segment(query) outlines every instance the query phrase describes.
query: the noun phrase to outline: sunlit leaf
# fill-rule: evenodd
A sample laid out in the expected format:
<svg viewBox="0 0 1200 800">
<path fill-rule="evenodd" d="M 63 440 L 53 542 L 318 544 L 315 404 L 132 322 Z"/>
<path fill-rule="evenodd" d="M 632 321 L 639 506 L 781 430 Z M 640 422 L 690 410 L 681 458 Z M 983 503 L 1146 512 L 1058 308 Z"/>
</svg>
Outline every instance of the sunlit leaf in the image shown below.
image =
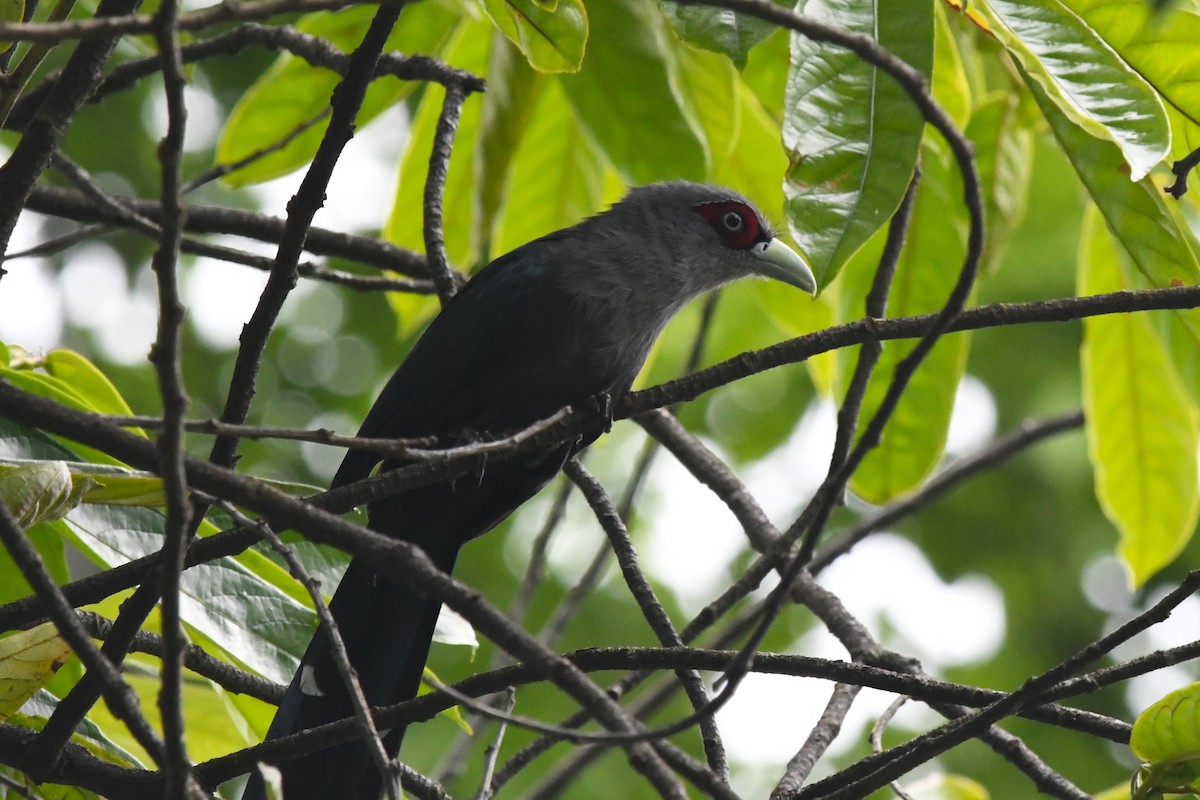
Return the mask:
<svg viewBox="0 0 1200 800">
<path fill-rule="evenodd" d="M 1103 137 L 1117 145 L 1128 164 L 1128 176 L 1137 182 L 1170 151 L 1170 131 L 1163 104 L 1153 88 L 1125 62 L 1082 20 L 1056 0 L 982 0 L 975 7 L 986 16 L 992 31 L 1031 79 L 1041 86 L 1044 96 L 1075 123 L 1094 136 Z"/>
<path fill-rule="evenodd" d="M 425 185 L 434 134 L 443 105 L 444 91 L 441 87 L 430 87 L 423 96 L 412 121 L 408 145 L 402 160 L 396 198 L 383 232 L 385 238 L 397 244 L 424 251 L 423 209 Z M 451 264 L 464 269 L 470 268 L 478 256 L 479 242 L 474 240 L 472 187 L 474 180 L 474 150 L 477 139 L 482 101 L 477 95 L 468 99 L 463 108 L 448 169 L 443 200 L 444 240 Z M 457 67 L 479 73 L 486 69 L 490 48 L 490 26 L 482 21 L 462 24 L 444 50 L 444 58 Z"/>
<path fill-rule="evenodd" d="M 288 682 L 314 628 L 313 612 L 288 593 L 260 579 L 234 559 L 226 558 L 188 569 L 182 577 L 181 612 L 185 623 L 235 660 L 276 682 Z M 164 520 L 159 511 L 134 507 L 83 505 L 73 511 L 67 519 L 75 544 L 92 559 L 105 567 L 117 566 L 161 549 Z"/>
<path fill-rule="evenodd" d="M 879 445 L 870 451 L 852 478 L 851 489 L 870 503 L 884 503 L 917 486 L 936 467 L 944 448 L 958 384 L 965 369 L 970 339 L 964 333 L 943 337 L 918 368 L 882 434 Z M 923 149 L 923 169 L 905 247 L 896 268 L 887 307 L 887 316 L 904 316 L 932 312 L 942 308 L 961 270 L 966 250 L 966 225 L 963 216 L 954 212 L 961 206 L 961 180 L 947 149 L 931 140 Z M 879 408 L 897 365 L 915 347 L 915 340 L 886 342 L 864 399 L 860 430 Z M 877 267 L 877 258 L 856 259 L 847 266 L 847 281 L 843 284 L 844 302 L 860 309 Z M 850 362 L 841 367 L 841 376 L 850 375 Z"/>
<path fill-rule="evenodd" d="M 1195 789 L 1200 775 L 1200 716 L 1197 705 L 1200 700 L 1200 684 L 1194 683 L 1170 693 L 1143 711 L 1135 721 L 1130 737 L 1130 749 L 1141 759 L 1150 764 L 1140 771 L 1136 785 L 1143 789 L 1142 797 L 1153 796 L 1146 793 L 1145 786 L 1159 787 L 1174 793 L 1190 785 Z"/>
<path fill-rule="evenodd" d="M 970 83 L 967 77 L 961 52 L 947 18 L 944 3 L 935 3 L 935 53 L 931 88 L 935 99 L 960 129 L 965 128 L 971 116 L 972 100 Z"/>
<path fill-rule="evenodd" d="M 262 182 L 294 171 L 310 162 L 327 128 L 327 119 L 320 116 L 329 110 L 332 91 L 341 79 L 336 73 L 312 66 L 301 58 L 286 53 L 246 91 L 229 116 L 217 147 L 216 160 L 218 164 L 236 164 L 266 149 L 271 151 L 224 178 L 233 187 Z M 440 2 L 421 2 L 406 6 L 388 40 L 387 49 L 439 56 L 458 23 L 459 12 Z M 309 13 L 295 25 L 300 31 L 323 38 L 344 52 L 352 52 L 363 37 L 378 7 L 364 4 L 336 11 Z M 361 126 L 420 87 L 418 82 L 384 78 L 372 82 L 356 120 Z"/>
<path fill-rule="evenodd" d="M 634 184 L 666 179 L 704 179 L 709 156 L 703 133 L 689 98 L 681 91 L 674 54 L 669 47 L 665 21 L 655 6 L 638 0 L 610 0 L 589 5 L 592 38 L 597 41 L 620 42 L 621 46 L 589 47 L 583 68 L 578 74 L 559 77 L 567 96 L 582 121 L 625 180 Z"/>
<path fill-rule="evenodd" d="M 71 654 L 71 648 L 59 635 L 56 627 L 51 623 L 45 623 L 31 629 L 15 633 L 0 640 L 0 720 L 4 720 L 20 708 L 38 690 L 43 687 L 58 668 Z"/>
<path fill-rule="evenodd" d="M 1087 434 L 1100 504 L 1121 535 L 1120 553 L 1132 572 L 1134 583 L 1139 586 L 1180 552 L 1192 535 L 1200 509 L 1200 487 L 1196 456 L 1200 441 L 1200 423 L 1196 409 L 1161 338 L 1145 315 L 1119 314 L 1087 318 L 1082 359 Z M 1126 258 L 1095 212 L 1088 219 L 1081 246 L 1079 270 L 1080 294 L 1124 290 L 1130 287 Z"/>
<path fill-rule="evenodd" d="M 103 413 L 101 409 L 94 407 L 91 400 L 86 393 L 90 387 L 85 385 L 78 388 L 65 380 L 30 368 L 23 367 L 16 369 L 0 368 L 0 377 L 21 389 L 55 401 L 77 410 Z M 107 464 L 120 464 L 118 460 L 100 451 L 73 442 L 72 447 L 77 456 L 96 463 Z"/>
<path fill-rule="evenodd" d="M 1026 84 L 1087 192 L 1103 216 L 1108 227 L 1143 279 L 1137 286 L 1160 288 L 1178 284 L 1200 283 L 1200 270 L 1192 236 L 1184 224 L 1169 210 L 1162 194 L 1149 177 L 1137 182 L 1128 181 L 1122 171 L 1123 158 L 1118 147 L 1105 139 L 1094 137 L 1073 123 L 1047 98 L 1037 82 L 1027 80 Z M 1200 313 L 1195 308 L 1172 312 L 1172 336 L 1181 339 L 1181 347 L 1174 347 L 1186 381 L 1200 398 L 1200 366 L 1193 355 L 1200 344 Z"/>
<path fill-rule="evenodd" d="M 985 269 L 993 270 L 999 266 L 1010 238 L 1017 229 L 1025 214 L 1033 159 L 1033 134 L 1027 127 L 1018 124 L 1018 102 L 1010 95 L 998 92 L 975 109 L 966 133 L 975 146 L 976 164 L 984 190 L 986 230 L 984 255 L 982 261 Z"/>
<path fill-rule="evenodd" d="M 582 0 L 557 0 L 551 5 L 535 0 L 481 0 L 482 6 L 495 25 L 524 55 L 531 67 L 540 72 L 577 72 L 583 60 L 588 38 L 588 16 Z"/>
<path fill-rule="evenodd" d="M 891 217 L 903 197 L 915 166 L 925 120 L 908 95 L 894 80 L 846 50 L 817 43 L 795 32 L 791 39 L 791 59 L 783 127 L 784 142 L 791 164 L 785 180 L 788 223 L 795 241 L 813 269 L 821 286 L 827 285 L 844 263 Z M 878 4 L 867 0 L 809 0 L 798 5 L 798 12 L 868 35 L 928 76 L 933 67 L 934 29 L 932 2 Z"/>
<path fill-rule="evenodd" d="M 711 169 L 714 174 L 720 171 L 719 165 L 736 156 L 734 152 L 737 148 L 741 122 L 741 106 L 735 95 L 738 82 L 735 70 L 728 60 L 714 53 L 686 48 L 679 48 L 678 56 L 680 85 L 690 98 L 711 150 Z M 729 183 L 739 186 L 756 174 L 765 170 L 757 169 L 736 177 Z M 772 146 L 777 147 L 778 136 Z"/>
<path fill-rule="evenodd" d="M 520 189 L 505 207 L 495 237 L 491 256 L 498 256 L 540 236 L 574 223 L 600 210 L 603 202 L 604 170 L 603 158 L 580 125 L 558 82 L 551 79 L 546 85 L 531 116 L 527 133 L 520 143 L 512 164 L 511 185 Z"/>
<path fill-rule="evenodd" d="M 45 357 L 44 366 L 47 373 L 69 385 L 88 402 L 90 408 L 100 413 L 123 416 L 133 415 L 131 408 L 110 380 L 90 361 L 81 354 L 71 350 L 59 348 L 50 351 Z M 127 430 L 145 435 L 139 428 L 128 428 Z"/>
<path fill-rule="evenodd" d="M 497 35 L 493 41 L 488 68 L 488 90 L 483 96 L 478 138 L 480 145 L 476 150 L 474 191 L 476 198 L 475 224 L 478 230 L 472 237 L 481 243 L 481 251 L 486 254 L 491 248 L 491 240 L 499 219 L 512 175 L 512 164 L 531 124 L 532 113 L 541 94 L 543 82 L 539 73 L 535 72 L 507 41 Z"/>
<path fill-rule="evenodd" d="M 1156 12 L 1145 0 L 1061 0 L 1094 30 L 1160 95 L 1166 107 L 1172 130 L 1172 158 L 1179 159 L 1200 145 L 1200 53 L 1194 45 L 1200 40 L 1200 16 L 1195 8 L 1188 9 L 1183 3 L 1173 3 Z"/>
</svg>

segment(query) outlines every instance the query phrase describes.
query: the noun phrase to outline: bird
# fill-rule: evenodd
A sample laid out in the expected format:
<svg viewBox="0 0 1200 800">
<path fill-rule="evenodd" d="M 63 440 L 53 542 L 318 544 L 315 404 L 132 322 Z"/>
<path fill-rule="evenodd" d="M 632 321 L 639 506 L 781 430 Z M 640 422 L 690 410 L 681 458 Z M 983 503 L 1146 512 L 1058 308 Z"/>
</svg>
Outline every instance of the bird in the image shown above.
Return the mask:
<svg viewBox="0 0 1200 800">
<path fill-rule="evenodd" d="M 803 259 L 776 236 L 766 218 L 745 196 L 724 187 L 674 180 L 634 188 L 605 211 L 519 247 L 487 264 L 444 305 L 381 391 L 357 435 L 375 438 L 436 437 L 454 442 L 521 429 L 570 406 L 604 406 L 629 391 L 652 346 L 668 321 L 691 300 L 740 278 L 756 276 L 787 283 L 815 296 L 818 283 Z M 496 526 L 555 477 L 568 459 L 599 437 L 608 426 L 598 413 L 595 428 L 576 439 L 487 464 L 478 474 L 416 488 L 367 504 L 370 529 L 419 546 L 441 570 L 450 574 L 461 546 Z M 373 569 L 369 563 L 353 558 L 329 605 L 367 701 L 373 706 L 397 703 L 416 696 L 441 603 Z M 266 734 L 270 740 L 353 715 L 351 699 L 333 659 L 325 629 L 317 630 Z M 362 741 L 352 741 L 279 764 L 286 800 L 378 800 L 384 783 Z M 333 489 L 403 465 L 405 461 L 351 448 L 330 484 Z M 389 731 L 383 740 L 390 757 L 396 757 L 405 731 L 402 726 Z M 242 800 L 265 798 L 260 774 L 252 773 Z"/>
</svg>

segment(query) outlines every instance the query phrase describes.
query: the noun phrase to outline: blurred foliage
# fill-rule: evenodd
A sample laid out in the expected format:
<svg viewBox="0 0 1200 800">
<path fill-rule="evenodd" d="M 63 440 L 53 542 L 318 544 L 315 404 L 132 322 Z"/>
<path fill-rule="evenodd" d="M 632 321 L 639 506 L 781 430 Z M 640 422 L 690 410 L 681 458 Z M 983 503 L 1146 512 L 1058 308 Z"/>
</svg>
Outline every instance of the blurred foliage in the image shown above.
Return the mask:
<svg viewBox="0 0 1200 800">
<path fill-rule="evenodd" d="M 919 171 L 912 221 L 887 307 L 890 317 L 938 310 L 961 269 L 968 226 L 960 167 L 897 82 L 852 53 L 724 10 L 645 0 L 428 0 L 405 9 L 389 45 L 484 75 L 489 90 L 466 101 L 445 191 L 445 235 L 452 265 L 468 272 L 518 245 L 600 210 L 634 184 L 679 178 L 727 183 L 751 197 L 792 237 L 824 287 L 815 303 L 775 284 L 739 284 L 722 291 L 703 348 L 703 365 L 861 317 L 890 219 Z M 921 368 L 830 527 L 835 534 L 883 503 L 909 495 L 963 451 L 945 452 L 953 414 L 986 428 L 986 408 L 959 402 L 964 374 L 986 388 L 1000 434 L 1028 420 L 1086 407 L 1086 433 L 1065 433 L 972 480 L 898 525 L 944 581 L 983 575 L 1002 595 L 1006 628 L 999 651 L 978 662 L 944 667 L 947 680 L 1008 689 L 1059 662 L 1174 586 L 1197 560 L 1200 311 L 1100 317 L 1081 324 L 1004 326 L 944 337 Z M 1155 10 L 1145 0 L 800 1 L 798 11 L 879 38 L 928 80 L 933 95 L 974 144 L 988 229 L 975 303 L 1018 302 L 1198 282 L 1195 192 L 1178 203 L 1164 196 L 1170 163 L 1200 145 L 1200 10 L 1189 0 Z M 259 374 L 252 424 L 350 431 L 439 305 L 430 295 L 370 293 L 304 280 L 275 330 Z M 0 420 L 0 493 L 32 523 L 28 535 L 61 582 L 157 549 L 162 529 L 160 484 L 98 452 Z M 209 96 L 221 134 L 187 153 L 187 177 L 271 149 L 188 199 L 282 215 L 254 187 L 306 167 L 326 127 L 323 115 L 338 77 L 295 57 L 252 48 L 189 65 L 189 83 Z M 789 459 L 811 410 L 844 394 L 858 351 L 855 347 L 739 380 L 678 409 L 681 420 L 746 474 L 769 472 L 789 487 L 793 511 L 807 498 Z M 307 598 L 272 556 L 255 550 L 187 572 L 184 611 L 189 636 L 212 654 L 277 681 L 286 681 L 313 625 Z M 66 318 L 57 342 L 10 342 L 0 350 L 0 378 L 77 408 L 120 414 L 161 412 L 153 370 L 109 345 L 128 321 Z M 62 150 L 115 194 L 155 198 L 161 81 L 152 77 L 85 107 L 69 131 Z M 397 118 L 394 200 L 390 208 L 359 207 L 355 231 L 423 250 L 421 199 L 442 88 L 384 78 L 372 87 L 357 123 Z M 1125 782 L 1139 757 L 1158 766 L 1194 746 L 1124 748 L 1022 719 L 1005 724 L 1053 767 L 1091 793 Z M 455 574 L 502 607 L 513 601 L 557 483 L 493 533 L 466 549 Z M 201 760 L 257 742 L 270 722 L 270 707 L 193 676 L 187 687 L 190 754 Z M 941 756 L 938 776 L 914 786 L 916 797 L 1027 797 L 1029 780 L 975 741 Z M 656 643 L 622 585 L 611 577 L 587 598 L 558 648 Z M 121 266 L 109 277 L 135 302 L 153 305 L 150 239 L 114 228 L 37 259 L 66 283 L 100 240 Z M 532 598 L 526 625 L 536 631 L 556 614 L 602 536 L 574 498 L 544 581 Z M 238 469 L 306 493 L 327 482 L 339 455 L 329 448 L 271 439 L 243 441 Z M 236 351 L 187 325 L 183 369 L 194 419 L 219 415 Z M 692 353 L 702 312 L 697 304 L 669 325 L 638 384 L 646 387 L 681 375 Z M 589 463 L 618 497 L 644 434 L 627 422 L 593 448 Z M 644 797 L 645 785 L 610 751 L 569 791 L 572 798 Z M 289 19 L 299 29 L 351 51 L 372 18 L 371 5 Z M 404 760 L 436 775 L 460 728 L 440 718 L 406 740 Z M 86 746 L 121 765 L 145 756 L 119 724 L 97 707 Z M 484 641 L 479 651 L 437 646 L 429 664 L 447 682 L 483 669 L 495 649 Z M 68 661 L 12 721 L 37 727 L 81 672 Z M 447 786 L 458 796 L 475 790 L 494 728 L 478 723 L 471 753 Z M 572 710 L 556 690 L 538 685 L 520 691 L 518 713 L 556 722 Z M 638 538 L 677 524 L 656 511 L 670 487 L 655 472 L 633 522 Z M 655 587 L 680 625 L 723 586 Z M 813 628 L 809 615 L 793 609 L 772 628 L 763 648 L 791 652 Z M 769 791 L 782 766 L 734 759 L 738 787 L 749 797 Z M 1132 720 L 1134 694 L 1115 687 L 1079 700 L 1080 707 Z M 911 342 L 890 342 L 866 393 L 869 415 Z M 1165 722 L 1182 697 L 1171 694 L 1137 730 L 1159 742 L 1189 742 Z M 506 787 L 507 796 L 528 796 L 566 751 L 561 744 Z M 306 564 L 332 586 L 343 559 L 291 537 Z M 153 707 L 158 662 L 139 654 L 129 668 L 147 710 Z M 29 593 L 11 559 L 0 553 L 0 602 Z M 1119 555 L 1136 595 L 1115 579 L 1089 591 L 1089 581 Z M 876 633 L 885 643 L 923 659 L 884 616 Z M 77 227 L 59 218 L 35 218 L 37 234 L 46 241 Z M 145 39 L 126 37 L 115 58 L 126 62 L 151 52 Z M 1160 697 L 1198 670 L 1186 665 L 1152 686 Z M 64 61 L 65 45 L 51 48 L 30 86 Z M 869 751 L 852 730 L 835 767 Z M 871 588 L 884 595 L 914 591 L 906 574 Z M 513 727 L 504 740 L 505 757 L 534 737 Z M 678 697 L 653 718 L 670 721 L 686 711 Z M 185 257 L 186 276 L 215 268 L 211 261 Z M 371 275 L 371 266 L 330 259 L 329 267 Z M 209 438 L 190 435 L 189 452 L 207 457 Z M 896 722 L 884 742 L 897 745 L 913 732 Z M 739 576 L 749 556 L 726 565 L 725 583 Z M 1181 776 L 1142 768 L 1159 786 Z M 122 595 L 91 609 L 113 617 Z M 698 737 L 689 732 L 676 740 L 699 755 Z M 797 746 L 808 720 L 795 720 Z"/>
</svg>

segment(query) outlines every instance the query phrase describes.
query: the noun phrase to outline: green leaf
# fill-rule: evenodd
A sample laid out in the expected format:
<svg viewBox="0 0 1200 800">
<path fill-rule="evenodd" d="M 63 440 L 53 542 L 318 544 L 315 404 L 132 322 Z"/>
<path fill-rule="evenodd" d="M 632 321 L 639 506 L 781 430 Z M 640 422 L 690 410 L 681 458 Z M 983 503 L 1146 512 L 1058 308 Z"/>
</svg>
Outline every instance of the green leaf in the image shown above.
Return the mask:
<svg viewBox="0 0 1200 800">
<path fill-rule="evenodd" d="M 19 23 L 24 20 L 25 6 L 24 0 L 3 0 L 0 4 L 0 22 L 11 23 Z"/>
<path fill-rule="evenodd" d="M 527 133 L 520 142 L 512 163 L 511 185 L 518 188 L 505 206 L 495 236 L 491 256 L 498 256 L 534 239 L 577 221 L 600 210 L 603 200 L 605 167 L 602 155 L 580 125 L 557 80 L 546 81 L 531 117 Z"/>
<path fill-rule="evenodd" d="M 247 90 L 230 114 L 216 149 L 217 164 L 236 164 L 268 148 L 277 148 L 224 177 L 231 186 L 243 186 L 268 180 L 293 172 L 311 161 L 326 129 L 328 120 L 319 117 L 328 110 L 332 91 L 341 79 L 336 73 L 314 67 L 299 57 L 285 54 Z M 422 2 L 406 6 L 388 40 L 387 49 L 438 57 L 458 24 L 460 11 L 438 2 Z M 322 38 L 346 53 L 356 48 L 376 12 L 376 6 L 364 5 L 331 12 L 318 12 L 304 16 L 295 26 L 301 31 Z M 392 78 L 373 80 L 357 118 L 357 125 L 364 125 L 385 109 L 408 96 L 421 84 Z"/>
<path fill-rule="evenodd" d="M 72 652 L 70 647 L 58 634 L 56 627 L 51 623 L 45 623 L 28 630 L 17 632 L 0 640 L 0 720 L 6 719 L 20 708 L 37 691 L 43 687 Z"/>
<path fill-rule="evenodd" d="M 542 73 L 577 72 L 582 64 L 588 38 L 588 16 L 582 0 L 557 0 L 552 4 L 530 0 L 481 0 L 482 7 L 499 31 L 521 50 L 532 68 Z"/>
<path fill-rule="evenodd" d="M 1153 286 L 1164 287 L 1177 282 L 1191 284 L 1200 282 L 1200 268 L 1183 232 L 1177 227 L 1163 200 L 1161 191 L 1149 180 L 1130 182 L 1122 173 L 1123 158 L 1117 146 L 1106 140 L 1094 137 L 1076 124 L 1050 101 L 1040 84 L 1026 76 L 1026 82 L 1058 141 L 1091 197 L 1103 215 L 1112 233 L 1132 258 L 1135 265 Z"/>
<path fill-rule="evenodd" d="M 1156 11 L 1143 0 L 1061 0 L 1077 14 L 1144 79 L 1148 82 L 1161 97 L 1166 107 L 1172 130 L 1172 158 L 1179 159 L 1200 145 L 1200 54 L 1195 45 L 1200 39 L 1200 14 L 1177 3 Z"/>
<path fill-rule="evenodd" d="M 71 738 L 72 742 L 85 748 L 99 759 L 121 766 L 141 768 L 143 764 L 138 758 L 108 737 L 103 730 L 86 717 L 78 725 Z M 58 706 L 58 698 L 43 689 L 36 692 L 25 704 L 21 714 L 14 715 L 8 722 L 40 731 L 47 720 Z"/>
<path fill-rule="evenodd" d="M 425 184 L 434 134 L 443 105 L 444 89 L 432 86 L 423 94 L 411 124 L 408 143 L 401 165 L 396 198 L 383 231 L 384 237 L 395 244 L 424 251 L 423 206 Z M 479 256 L 480 242 L 474 238 L 473 157 L 479 127 L 481 103 L 478 97 L 472 97 L 464 104 L 449 165 L 443 199 L 444 239 L 451 264 L 464 268 L 470 267 Z M 492 27 L 483 22 L 464 21 L 445 48 L 444 59 L 462 69 L 480 74 L 487 67 Z"/>
<path fill-rule="evenodd" d="M 721 165 L 735 157 L 740 130 L 742 105 L 735 96 L 735 88 L 738 83 L 737 74 L 728 60 L 716 54 L 688 48 L 677 48 L 680 84 L 687 96 L 691 98 L 706 139 L 712 149 L 710 174 L 715 176 Z M 768 172 L 768 164 L 757 164 L 749 173 L 734 177 L 732 184 L 740 186 L 757 174 L 761 175 Z M 772 143 L 772 150 L 777 149 L 778 136 Z M 777 181 L 778 171 L 771 176 Z"/>
<path fill-rule="evenodd" d="M 1141 180 L 1170 150 L 1170 130 L 1163 105 L 1153 88 L 1112 50 L 1091 27 L 1056 0 L 989 0 L 973 5 L 1026 74 L 1043 89 L 1044 96 L 1075 123 L 1094 136 L 1105 138 L 1119 146 L 1133 181 Z"/>
<path fill-rule="evenodd" d="M 104 406 L 108 400 L 103 397 L 88 396 L 98 388 L 95 382 L 84 380 L 77 386 L 59 377 L 35 371 L 31 368 L 34 364 L 23 364 L 17 369 L 0 368 L 0 379 L 6 380 L 15 386 L 40 396 L 45 397 L 78 410 L 101 413 L 106 413 L 103 408 L 98 408 L 92 404 L 97 402 Z M 110 464 L 120 464 L 118 460 L 100 451 L 73 442 L 71 456 L 75 460 L 82 458 L 95 463 Z"/>
<path fill-rule="evenodd" d="M 970 339 L 962 333 L 943 337 L 917 370 L 884 430 L 879 445 L 870 451 L 851 480 L 851 489 L 870 503 L 882 504 L 917 486 L 936 467 L 944 448 L 958 384 L 965 368 Z M 936 311 L 943 305 L 962 268 L 966 246 L 966 224 L 961 212 L 961 178 L 947 148 L 939 140 L 929 139 L 923 149 L 922 178 L 916 196 L 906 245 L 898 262 L 887 307 L 888 316 L 905 316 Z M 864 398 L 860 430 L 878 409 L 899 362 L 915 347 L 915 340 L 886 342 Z M 879 262 L 874 247 L 861 251 L 866 258 L 855 258 L 847 267 L 842 292 L 852 316 L 857 315 Z M 841 375 L 848 376 L 853 371 L 849 360 L 841 366 Z"/>
<path fill-rule="evenodd" d="M 4 503 L 23 528 L 27 528 L 39 522 L 60 519 L 80 503 L 83 494 L 91 485 L 86 480 L 73 485 L 71 472 L 63 461 L 37 461 L 19 466 L 0 466 L 0 502 Z"/>
<path fill-rule="evenodd" d="M 1002 261 L 1008 243 L 1025 216 L 1033 158 L 1034 136 L 1029 128 L 1018 123 L 1018 102 L 1011 94 L 998 92 L 983 102 L 973 113 L 965 134 L 975 145 L 976 161 L 984 191 L 986 230 L 984 255 L 982 261 L 985 269 L 995 270 Z"/>
<path fill-rule="evenodd" d="M 1049 100 L 1037 82 L 1027 79 L 1026 84 L 1052 131 L 1088 193 L 1102 214 L 1107 225 L 1144 280 L 1137 288 L 1200 283 L 1200 270 L 1192 236 L 1185 225 L 1173 214 L 1162 194 L 1148 177 L 1136 182 L 1127 181 L 1122 173 L 1124 162 L 1120 149 L 1108 140 L 1092 136 L 1075 124 Z M 1169 326 L 1175 354 L 1192 391 L 1200 398 L 1200 367 L 1195 354 L 1200 351 L 1200 311 L 1191 309 L 1171 312 Z"/>
<path fill-rule="evenodd" d="M 638 184 L 671 179 L 704 180 L 710 155 L 690 99 L 681 88 L 665 22 L 655 6 L 638 0 L 609 0 L 589 6 L 592 40 L 607 44 L 588 48 L 584 66 L 577 75 L 563 75 L 559 79 L 579 117 L 626 182 Z"/>
<path fill-rule="evenodd" d="M 784 144 L 791 160 L 785 181 L 787 219 L 795 241 L 813 269 L 821 286 L 827 285 L 846 261 L 890 218 L 900 204 L 915 167 L 925 121 L 910 98 L 895 81 L 846 50 L 818 43 L 796 33 L 791 36 L 791 55 L 783 125 Z M 877 3 L 870 0 L 837 0 L 821 3 L 801 2 L 796 10 L 856 32 L 876 36 L 878 42 L 928 76 L 932 71 L 934 47 L 934 22 L 931 2 Z"/>
<path fill-rule="evenodd" d="M 773 24 L 749 15 L 741 15 L 727 9 L 690 6 L 681 6 L 673 2 L 660 2 L 664 14 L 680 37 L 688 43 L 696 47 L 725 55 L 741 70 L 746 67 L 750 50 L 773 33 L 776 28 Z"/>
<path fill-rule="evenodd" d="M 965 128 L 971 116 L 972 100 L 970 83 L 966 74 L 962 54 L 946 15 L 945 4 L 935 3 L 935 52 L 931 90 L 936 101 L 949 115 L 959 129 Z"/>
<path fill-rule="evenodd" d="M 514 160 L 530 125 L 533 111 L 542 92 L 543 81 L 539 73 L 533 71 L 510 44 L 500 36 L 494 34 L 488 69 L 488 90 L 483 97 L 478 138 L 480 145 L 475 151 L 475 239 L 481 243 L 481 252 L 489 253 L 491 242 L 508 190 Z"/>
<path fill-rule="evenodd" d="M 122 416 L 131 416 L 133 412 L 128 404 L 108 378 L 92 363 L 82 355 L 74 351 L 63 349 L 56 349 L 49 352 L 44 360 L 44 368 L 48 374 L 71 386 L 73 390 L 87 402 L 89 408 L 99 413 Z M 126 429 L 144 435 L 140 429 Z"/>
<path fill-rule="evenodd" d="M 1180 552 L 1193 533 L 1200 508 L 1196 454 L 1200 443 L 1200 427 L 1196 407 L 1155 328 L 1146 315 L 1127 313 L 1087 318 L 1082 357 L 1087 438 L 1095 473 L 1096 494 L 1106 515 L 1119 530 L 1121 554 L 1131 570 L 1134 583 L 1139 586 Z M 1126 257 L 1093 211 L 1086 219 L 1079 264 L 1080 294 L 1115 291 L 1130 288 Z"/>
<path fill-rule="evenodd" d="M 1140 773 L 1137 785 L 1140 790 L 1136 797 L 1148 797 L 1146 790 L 1151 787 L 1160 787 L 1167 790 L 1185 787 L 1200 777 L 1200 715 L 1196 706 L 1200 701 L 1200 683 L 1193 683 L 1168 694 L 1142 712 L 1134 723 L 1130 738 L 1130 748 L 1140 758 L 1150 763 L 1151 768 Z"/>
<path fill-rule="evenodd" d="M 288 682 L 313 631 L 314 615 L 298 599 L 262 579 L 230 557 L 188 569 L 182 577 L 181 608 L 183 619 L 194 635 L 213 643 L 231 659 L 274 681 Z M 162 546 L 163 516 L 158 510 L 84 504 L 73 511 L 66 519 L 75 543 L 87 556 L 105 567 L 117 566 L 156 551 Z"/>
</svg>

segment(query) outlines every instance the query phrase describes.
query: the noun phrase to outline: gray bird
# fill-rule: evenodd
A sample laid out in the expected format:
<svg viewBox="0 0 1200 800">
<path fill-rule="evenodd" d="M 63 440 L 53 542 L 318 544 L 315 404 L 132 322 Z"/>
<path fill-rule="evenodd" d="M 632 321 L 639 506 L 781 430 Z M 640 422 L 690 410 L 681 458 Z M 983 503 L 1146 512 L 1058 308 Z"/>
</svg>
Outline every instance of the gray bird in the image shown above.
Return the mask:
<svg viewBox="0 0 1200 800">
<path fill-rule="evenodd" d="M 774 236 L 766 219 L 744 196 L 725 188 L 673 181 L 634 189 L 607 211 L 522 246 L 488 264 L 444 307 L 385 386 L 357 434 L 364 437 L 398 438 L 436 436 L 446 439 L 521 429 L 566 407 L 624 395 L 630 388 L 657 336 L 673 316 L 692 299 L 742 277 L 758 276 L 785 282 L 812 294 L 816 291 L 815 277 L 800 257 Z M 568 459 L 603 433 L 601 424 L 577 440 L 488 465 L 479 478 L 424 486 L 368 505 L 370 528 L 420 546 L 443 571 L 451 572 L 460 546 L 498 524 L 554 477 Z M 441 603 L 388 579 L 357 559 L 351 563 L 330 605 L 368 702 L 376 707 L 415 697 Z M 280 764 L 286 800 L 377 800 L 382 781 L 362 744 L 353 741 Z M 276 738 L 350 716 L 353 708 L 333 661 L 325 631 L 317 631 L 274 719 L 267 738 Z M 331 485 L 337 488 L 368 476 L 381 458 L 362 450 L 348 452 Z M 243 800 L 261 800 L 265 794 L 261 780 L 253 774 Z M 392 756 L 398 752 L 404 728 L 390 731 L 384 741 Z M 399 468 L 404 462 L 388 458 L 381 469 Z"/>
</svg>

